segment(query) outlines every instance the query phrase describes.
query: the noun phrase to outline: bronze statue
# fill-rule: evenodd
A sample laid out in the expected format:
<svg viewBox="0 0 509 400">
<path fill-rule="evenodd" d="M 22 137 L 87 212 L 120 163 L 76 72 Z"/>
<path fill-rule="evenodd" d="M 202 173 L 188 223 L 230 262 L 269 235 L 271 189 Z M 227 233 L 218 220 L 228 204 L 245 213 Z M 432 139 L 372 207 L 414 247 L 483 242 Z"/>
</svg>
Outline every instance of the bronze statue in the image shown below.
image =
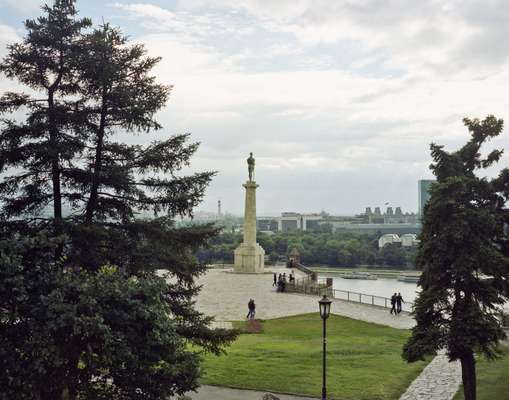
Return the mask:
<svg viewBox="0 0 509 400">
<path fill-rule="evenodd" d="M 251 152 L 249 157 L 247 160 L 248 165 L 249 181 L 251 181 L 252 182 L 254 178 L 255 158 L 253 157 L 253 153 Z"/>
</svg>

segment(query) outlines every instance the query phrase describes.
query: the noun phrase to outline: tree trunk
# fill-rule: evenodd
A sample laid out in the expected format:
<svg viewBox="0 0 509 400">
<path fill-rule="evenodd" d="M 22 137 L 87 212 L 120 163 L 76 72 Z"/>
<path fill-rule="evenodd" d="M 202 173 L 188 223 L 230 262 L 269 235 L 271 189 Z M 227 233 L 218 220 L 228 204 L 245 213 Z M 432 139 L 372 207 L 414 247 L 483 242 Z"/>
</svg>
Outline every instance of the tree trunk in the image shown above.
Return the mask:
<svg viewBox="0 0 509 400">
<path fill-rule="evenodd" d="M 475 360 L 472 352 L 460 358 L 462 370 L 462 377 L 464 392 L 464 400 L 476 400 L 476 373 Z"/>
<path fill-rule="evenodd" d="M 60 162 L 58 130 L 55 113 L 54 97 L 54 90 L 50 88 L 48 95 L 48 111 L 49 133 L 49 139 L 51 155 L 51 175 L 53 190 L 54 225 L 53 225 L 55 235 L 60 236 L 63 232 L 62 207 L 61 182 L 60 177 Z M 62 256 L 63 250 L 63 243 L 60 243 L 55 250 L 55 259 L 58 260 Z"/>
<path fill-rule="evenodd" d="M 55 229 L 57 234 L 61 234 L 62 210 L 62 202 L 61 193 L 60 174 L 58 144 L 58 130 L 56 124 L 55 116 L 53 91 L 51 89 L 48 95 L 48 104 L 49 136 L 49 142 L 51 147 L 51 151 L 54 152 L 51 156 L 51 170 L 53 190 L 53 194 Z"/>
<path fill-rule="evenodd" d="M 98 194 L 100 184 L 102 165 L 102 157 L 103 153 L 104 137 L 106 126 L 106 115 L 107 111 L 106 100 L 106 90 L 104 87 L 102 95 L 102 100 L 100 122 L 97 135 L 96 149 L 94 163 L 94 169 L 90 194 L 86 207 L 85 222 L 87 224 L 92 224 L 93 216 L 97 206 Z"/>
</svg>

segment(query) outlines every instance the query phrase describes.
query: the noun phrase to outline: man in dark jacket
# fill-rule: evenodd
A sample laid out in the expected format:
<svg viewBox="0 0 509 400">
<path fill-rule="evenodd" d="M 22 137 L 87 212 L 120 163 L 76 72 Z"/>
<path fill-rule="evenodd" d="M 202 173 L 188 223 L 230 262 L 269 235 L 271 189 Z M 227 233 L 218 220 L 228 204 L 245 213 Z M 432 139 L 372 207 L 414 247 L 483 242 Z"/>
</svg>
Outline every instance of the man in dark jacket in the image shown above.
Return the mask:
<svg viewBox="0 0 509 400">
<path fill-rule="evenodd" d="M 391 305 L 392 307 L 390 311 L 390 314 L 397 314 L 396 305 L 396 299 L 397 295 L 395 292 L 391 297 L 390 302 L 391 300 Z"/>
<path fill-rule="evenodd" d="M 401 295 L 402 294 L 398 292 L 397 296 L 396 297 L 396 301 L 397 311 L 398 315 L 402 310 L 402 303 L 404 303 L 403 299 Z"/>
<path fill-rule="evenodd" d="M 246 318 L 250 319 L 254 319 L 255 315 L 255 307 L 256 307 L 253 299 L 250 299 L 248 303 L 248 310 L 249 310 Z"/>
</svg>

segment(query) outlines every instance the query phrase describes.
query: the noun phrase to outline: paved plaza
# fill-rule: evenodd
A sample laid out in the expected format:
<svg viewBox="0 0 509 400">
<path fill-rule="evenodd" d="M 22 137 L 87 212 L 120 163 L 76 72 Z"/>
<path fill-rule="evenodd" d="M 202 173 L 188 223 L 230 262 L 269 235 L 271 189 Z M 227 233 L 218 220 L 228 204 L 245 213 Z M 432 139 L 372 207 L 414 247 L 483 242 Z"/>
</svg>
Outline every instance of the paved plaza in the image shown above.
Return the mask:
<svg viewBox="0 0 509 400">
<path fill-rule="evenodd" d="M 256 318 L 263 319 L 270 319 L 306 313 L 318 312 L 318 297 L 314 296 L 289 293 L 278 293 L 273 285 L 273 274 L 234 274 L 228 269 L 211 269 L 206 275 L 202 276 L 199 282 L 203 287 L 198 297 L 197 308 L 202 312 L 210 316 L 214 316 L 218 322 L 242 320 L 246 318 L 247 310 L 247 304 L 250 298 L 254 299 L 256 304 Z M 331 306 L 331 313 L 356 319 L 380 324 L 402 329 L 411 328 L 415 322 L 406 312 L 396 316 L 389 314 L 389 309 L 339 300 L 334 300 Z M 290 270 L 286 268 L 267 269 L 272 272 L 288 274 Z M 296 274 L 301 272 L 294 270 Z"/>
</svg>

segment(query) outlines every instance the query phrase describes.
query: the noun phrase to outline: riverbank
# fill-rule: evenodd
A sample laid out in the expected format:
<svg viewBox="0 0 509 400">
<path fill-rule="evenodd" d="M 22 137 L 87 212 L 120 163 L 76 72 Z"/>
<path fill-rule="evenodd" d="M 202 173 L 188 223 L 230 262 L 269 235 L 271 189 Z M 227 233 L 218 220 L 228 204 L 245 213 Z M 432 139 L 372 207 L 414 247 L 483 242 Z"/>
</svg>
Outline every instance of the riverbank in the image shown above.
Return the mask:
<svg viewBox="0 0 509 400">
<path fill-rule="evenodd" d="M 380 278 L 391 279 L 397 279 L 402 275 L 406 276 L 419 277 L 422 272 L 410 269 L 388 269 L 384 266 L 377 267 L 367 266 L 354 267 L 352 268 L 321 266 L 311 266 L 310 269 L 320 274 L 335 275 L 342 276 L 340 275 L 348 274 L 354 272 L 369 272 L 370 274 Z"/>
</svg>

